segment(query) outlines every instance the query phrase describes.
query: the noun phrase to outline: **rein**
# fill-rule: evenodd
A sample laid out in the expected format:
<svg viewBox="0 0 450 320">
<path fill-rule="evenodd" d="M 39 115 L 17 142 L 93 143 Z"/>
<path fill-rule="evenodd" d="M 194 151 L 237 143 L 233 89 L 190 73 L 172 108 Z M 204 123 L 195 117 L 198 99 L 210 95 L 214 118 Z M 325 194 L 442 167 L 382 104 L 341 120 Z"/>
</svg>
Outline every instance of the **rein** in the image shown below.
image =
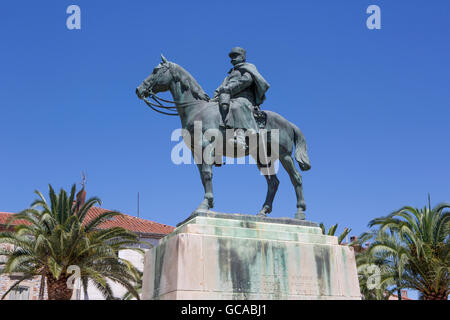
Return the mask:
<svg viewBox="0 0 450 320">
<path fill-rule="evenodd" d="M 199 101 L 187 102 L 177 104 L 175 101 L 166 100 L 157 96 L 157 95 L 151 92 L 150 92 L 149 96 L 151 99 L 157 103 L 150 102 L 146 97 L 142 98 L 147 106 L 148 106 L 153 110 L 160 113 L 170 116 L 177 116 L 181 115 L 177 112 L 173 113 L 166 112 L 156 109 L 157 108 L 165 109 L 173 111 L 178 107 L 180 108 L 184 108 L 192 105 L 200 103 Z M 168 103 L 172 103 L 176 105 L 174 106 L 166 106 L 161 103 L 161 101 Z"/>
<path fill-rule="evenodd" d="M 179 114 L 178 112 L 172 113 L 165 112 L 160 110 L 156 109 L 157 108 L 165 109 L 173 111 L 179 107 L 187 107 L 201 102 L 197 101 L 181 103 L 178 103 L 178 104 L 174 101 L 166 100 L 157 96 L 157 95 L 151 92 L 150 92 L 149 96 L 152 100 L 156 102 L 156 103 L 151 102 L 147 99 L 144 96 L 142 99 L 147 105 L 149 107 L 153 110 L 159 113 L 172 116 L 178 116 Z M 175 106 L 165 106 L 160 102 L 162 101 L 163 102 L 175 104 Z"/>
<path fill-rule="evenodd" d="M 149 100 L 144 97 L 143 98 L 144 101 L 147 105 L 149 107 L 153 110 L 159 113 L 172 116 L 178 116 L 179 114 L 178 112 L 172 113 L 162 111 L 157 109 L 158 108 L 172 110 L 176 109 L 176 106 L 164 106 L 159 100 L 169 103 L 171 103 L 175 104 L 175 102 L 174 101 L 164 100 L 161 98 L 152 93 L 150 93 L 150 97 L 156 102 L 156 104 L 149 101 Z"/>
<path fill-rule="evenodd" d="M 179 114 L 178 112 L 174 113 L 170 113 L 162 111 L 159 110 L 154 107 L 158 107 L 159 108 L 172 109 L 177 107 L 169 107 L 161 106 L 157 104 L 155 104 L 149 101 L 145 98 L 145 97 L 141 99 L 147 104 L 148 108 L 149 107 L 153 110 L 159 113 L 171 116 L 178 116 Z M 156 99 L 155 101 L 157 101 Z"/>
</svg>

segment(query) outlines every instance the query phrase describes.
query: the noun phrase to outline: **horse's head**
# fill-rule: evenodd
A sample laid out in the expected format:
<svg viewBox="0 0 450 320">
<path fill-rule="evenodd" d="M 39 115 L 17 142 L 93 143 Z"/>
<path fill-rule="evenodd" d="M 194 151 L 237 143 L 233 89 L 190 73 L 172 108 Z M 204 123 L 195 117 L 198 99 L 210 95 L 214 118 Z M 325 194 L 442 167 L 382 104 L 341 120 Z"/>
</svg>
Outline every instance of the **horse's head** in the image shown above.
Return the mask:
<svg viewBox="0 0 450 320">
<path fill-rule="evenodd" d="M 149 96 L 151 93 L 155 94 L 169 90 L 169 87 L 172 80 L 172 74 L 170 69 L 172 64 L 161 54 L 162 62 L 155 67 L 151 75 L 144 80 L 136 89 L 136 93 L 139 98 L 142 99 Z"/>
</svg>

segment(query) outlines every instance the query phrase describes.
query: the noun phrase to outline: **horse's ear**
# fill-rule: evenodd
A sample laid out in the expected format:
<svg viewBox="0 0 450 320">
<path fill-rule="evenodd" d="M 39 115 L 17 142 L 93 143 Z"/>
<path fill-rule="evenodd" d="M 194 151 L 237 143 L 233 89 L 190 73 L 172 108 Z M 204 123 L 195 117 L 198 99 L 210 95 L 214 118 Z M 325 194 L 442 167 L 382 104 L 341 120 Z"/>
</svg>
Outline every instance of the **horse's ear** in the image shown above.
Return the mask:
<svg viewBox="0 0 450 320">
<path fill-rule="evenodd" d="M 161 58 L 163 63 L 168 63 L 168 61 L 161 52 Z"/>
</svg>

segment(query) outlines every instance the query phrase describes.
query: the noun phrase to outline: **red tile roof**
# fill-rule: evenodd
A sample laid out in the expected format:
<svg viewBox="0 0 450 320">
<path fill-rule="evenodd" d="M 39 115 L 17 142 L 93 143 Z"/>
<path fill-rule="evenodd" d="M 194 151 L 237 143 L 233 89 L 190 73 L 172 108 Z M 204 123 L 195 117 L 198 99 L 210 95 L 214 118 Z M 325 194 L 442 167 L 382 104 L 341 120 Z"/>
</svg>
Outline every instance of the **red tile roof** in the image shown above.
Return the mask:
<svg viewBox="0 0 450 320">
<path fill-rule="evenodd" d="M 12 215 L 12 213 L 6 212 L 0 212 L 0 226 L 3 225 L 7 225 L 9 221 L 8 220 Z M 28 224 L 28 222 L 23 220 L 17 220 L 13 222 L 12 225 L 24 224 Z"/>
<path fill-rule="evenodd" d="M 171 226 L 140 218 L 139 218 L 125 214 L 122 216 L 115 216 L 110 220 L 105 222 L 98 226 L 99 229 L 104 229 L 112 227 L 122 227 L 130 231 L 138 233 L 148 233 L 165 235 L 171 233 L 175 228 Z M 105 209 L 98 207 L 92 207 L 88 212 L 85 222 L 89 222 L 90 221 L 100 214 L 110 210 Z M 9 222 L 7 220 L 13 213 L 4 212 L 0 212 L 0 225 L 5 225 Z M 13 225 L 17 225 L 25 222 L 24 221 L 18 220 L 13 222 Z"/>
<path fill-rule="evenodd" d="M 103 223 L 99 226 L 100 229 L 104 229 L 112 227 L 122 227 L 130 231 L 137 232 L 146 233 L 167 234 L 171 233 L 175 228 L 171 226 L 140 218 L 139 218 L 125 214 L 122 216 L 118 216 L 114 217 L 110 220 Z M 91 220 L 100 214 L 111 210 L 109 210 L 98 207 L 92 207 L 88 212 L 86 219 L 86 223 Z"/>
</svg>

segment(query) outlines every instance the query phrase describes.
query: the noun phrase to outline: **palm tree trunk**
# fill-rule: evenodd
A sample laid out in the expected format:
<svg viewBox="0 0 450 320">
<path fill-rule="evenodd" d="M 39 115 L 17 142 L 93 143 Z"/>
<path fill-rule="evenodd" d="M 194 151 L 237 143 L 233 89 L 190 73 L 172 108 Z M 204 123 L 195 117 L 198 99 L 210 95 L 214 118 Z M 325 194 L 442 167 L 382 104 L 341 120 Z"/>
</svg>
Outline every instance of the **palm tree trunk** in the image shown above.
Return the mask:
<svg viewBox="0 0 450 320">
<path fill-rule="evenodd" d="M 67 281 L 68 277 L 63 277 L 62 275 L 59 279 L 55 279 L 51 274 L 47 277 L 48 299 L 51 300 L 70 300 L 72 296 L 73 292 L 73 289 L 69 289 L 67 286 Z"/>
<path fill-rule="evenodd" d="M 394 259 L 395 266 L 396 268 L 398 273 L 397 274 L 398 277 L 397 282 L 397 286 L 398 300 L 402 301 L 401 288 L 401 272 L 399 267 L 400 267 L 399 263 L 400 258 L 397 252 L 397 254 Z"/>
<path fill-rule="evenodd" d="M 45 275 L 43 275 L 45 274 L 41 275 L 40 287 L 39 292 L 39 300 L 44 300 L 45 281 Z"/>
</svg>

